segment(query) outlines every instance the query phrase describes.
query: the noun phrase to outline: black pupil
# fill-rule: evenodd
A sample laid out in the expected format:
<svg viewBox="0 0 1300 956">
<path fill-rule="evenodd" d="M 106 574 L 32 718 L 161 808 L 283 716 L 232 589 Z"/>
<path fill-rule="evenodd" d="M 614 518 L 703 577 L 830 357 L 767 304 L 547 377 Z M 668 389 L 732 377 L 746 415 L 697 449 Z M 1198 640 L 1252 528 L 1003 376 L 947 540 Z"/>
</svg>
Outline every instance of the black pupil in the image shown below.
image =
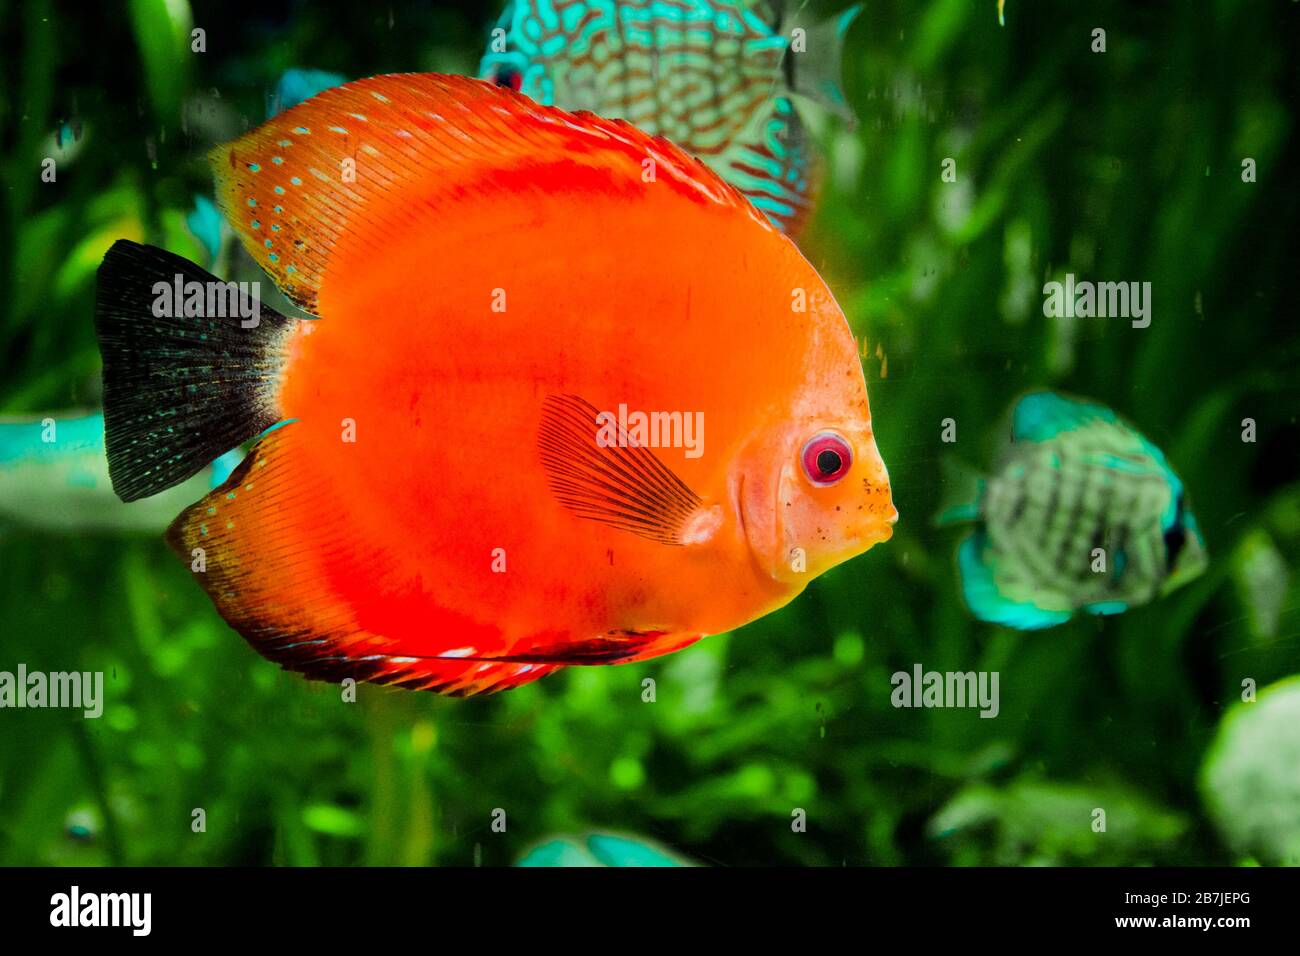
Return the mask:
<svg viewBox="0 0 1300 956">
<path fill-rule="evenodd" d="M 1172 567 L 1176 562 L 1178 557 L 1186 542 L 1186 533 L 1181 526 L 1175 525 L 1165 532 L 1164 539 L 1167 555 L 1167 566 Z"/>
<path fill-rule="evenodd" d="M 1177 497 L 1174 521 L 1170 528 L 1164 533 L 1164 542 L 1166 549 L 1168 568 L 1173 566 L 1186 543 L 1186 532 L 1184 526 L 1184 497 L 1182 493 Z"/>
<path fill-rule="evenodd" d="M 818 453 L 816 461 L 818 470 L 822 476 L 829 476 L 838 472 L 842 465 L 842 460 L 840 455 L 835 450 L 827 449 Z"/>
</svg>

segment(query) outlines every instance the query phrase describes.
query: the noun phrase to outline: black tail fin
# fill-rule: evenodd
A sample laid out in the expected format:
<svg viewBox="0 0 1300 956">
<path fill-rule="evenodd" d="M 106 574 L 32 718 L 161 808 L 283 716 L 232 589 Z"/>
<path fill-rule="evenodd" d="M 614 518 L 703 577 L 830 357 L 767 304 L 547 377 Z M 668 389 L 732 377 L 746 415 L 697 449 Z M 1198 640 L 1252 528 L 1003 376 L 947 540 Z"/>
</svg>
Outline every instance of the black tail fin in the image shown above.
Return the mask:
<svg viewBox="0 0 1300 956">
<path fill-rule="evenodd" d="M 103 369 L 107 457 L 114 490 L 123 501 L 131 501 L 160 492 L 196 474 L 204 465 L 281 420 L 273 394 L 284 360 L 284 341 L 297 322 L 260 304 L 257 297 L 236 284 L 223 282 L 189 261 L 160 249 L 120 239 L 110 248 L 98 270 L 95 318 Z"/>
</svg>

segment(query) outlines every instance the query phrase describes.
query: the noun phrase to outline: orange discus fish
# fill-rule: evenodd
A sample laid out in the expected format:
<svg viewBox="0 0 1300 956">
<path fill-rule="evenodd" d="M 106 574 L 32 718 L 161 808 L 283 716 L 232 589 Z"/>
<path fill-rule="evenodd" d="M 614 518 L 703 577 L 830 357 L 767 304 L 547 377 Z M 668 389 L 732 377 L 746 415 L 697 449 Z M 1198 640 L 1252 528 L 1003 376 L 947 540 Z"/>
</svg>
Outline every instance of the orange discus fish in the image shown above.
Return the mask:
<svg viewBox="0 0 1300 956">
<path fill-rule="evenodd" d="M 360 679 L 463 696 L 521 685 L 565 665 L 618 663 L 657 656 L 746 623 L 791 601 L 816 575 L 890 537 L 896 514 L 885 467 L 874 444 L 865 383 L 848 325 L 824 283 L 791 242 L 702 163 L 624 123 L 547 107 L 475 79 L 436 75 L 396 75 L 351 82 L 288 110 L 212 156 L 221 206 L 242 240 L 282 291 L 316 319 L 286 318 L 175 255 L 121 240 L 99 269 L 97 327 L 104 363 L 107 447 L 113 487 L 128 501 L 174 485 L 241 441 L 261 435 L 230 480 L 180 515 L 167 534 L 228 623 L 269 659 L 318 679 Z"/>
</svg>

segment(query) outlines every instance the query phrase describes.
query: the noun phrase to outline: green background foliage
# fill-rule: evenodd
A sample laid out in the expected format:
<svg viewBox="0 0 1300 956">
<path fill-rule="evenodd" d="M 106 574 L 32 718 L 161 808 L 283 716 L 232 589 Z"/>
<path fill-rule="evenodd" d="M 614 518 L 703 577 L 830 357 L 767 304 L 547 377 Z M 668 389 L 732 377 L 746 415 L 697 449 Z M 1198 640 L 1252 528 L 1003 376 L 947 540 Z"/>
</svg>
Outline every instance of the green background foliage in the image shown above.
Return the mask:
<svg viewBox="0 0 1300 956">
<path fill-rule="evenodd" d="M 901 519 L 894 540 L 816 580 L 794 604 L 743 629 L 648 664 L 573 669 L 500 697 L 462 701 L 361 685 L 356 704 L 259 659 L 223 622 L 160 540 L 0 532 L 0 669 L 103 669 L 109 703 L 97 722 L 67 711 L 0 711 L 0 863 L 355 864 L 506 864 L 554 832 L 638 832 L 704 864 L 1197 864 L 1249 861 L 1213 827 L 1197 783 L 1219 719 L 1249 678 L 1261 687 L 1300 669 L 1300 476 L 1297 386 L 1295 123 L 1300 5 L 1292 2 L 1010 3 L 1000 28 L 994 1 L 869 2 L 849 34 L 844 83 L 860 124 L 819 123 L 828 173 L 822 206 L 802 247 L 830 282 L 861 340 L 879 445 L 890 468 Z M 0 1 L 0 415 L 98 405 L 98 357 L 91 323 L 94 268 L 113 238 L 129 236 L 205 261 L 183 221 L 197 194 L 211 194 L 203 153 L 264 119 L 268 93 L 286 67 L 315 67 L 355 76 L 411 70 L 474 71 L 496 3 L 300 4 L 142 0 L 80 5 Z M 984 467 L 1004 409 L 1024 389 L 1046 385 L 1108 402 L 1164 449 L 1188 486 L 1213 559 L 1206 575 L 1164 600 L 1122 615 L 1025 635 L 971 621 L 959 598 L 953 556 L 958 532 L 934 529 L 947 455 Z M 1046 319 L 1041 285 L 1070 271 L 1083 279 L 1152 282 L 1153 324 L 1142 331 L 1119 319 Z M 919 663 L 927 669 L 1000 672 L 1001 714 L 892 708 L 890 675 Z M 1263 749 L 1239 757 L 1268 773 L 1276 761 Z M 190 25 L 206 29 L 206 53 L 189 52 Z M 40 161 L 58 158 L 57 182 L 41 183 Z M 957 444 L 940 443 L 942 419 L 957 421 Z M 1107 52 L 1091 52 L 1093 28 L 1106 28 Z M 491 831 L 492 809 L 508 811 L 507 832 Z M 1258 442 L 1242 442 L 1242 419 L 1257 421 Z M 206 810 L 206 833 L 191 832 L 192 809 Z M 807 833 L 792 832 L 793 809 L 807 810 Z M 1242 182 L 1244 157 L 1257 162 L 1258 182 Z M 1091 830 L 1096 807 L 1107 810 L 1107 833 Z M 956 159 L 957 183 L 939 178 L 947 157 Z M 642 701 L 644 678 L 658 682 L 655 702 Z"/>
</svg>

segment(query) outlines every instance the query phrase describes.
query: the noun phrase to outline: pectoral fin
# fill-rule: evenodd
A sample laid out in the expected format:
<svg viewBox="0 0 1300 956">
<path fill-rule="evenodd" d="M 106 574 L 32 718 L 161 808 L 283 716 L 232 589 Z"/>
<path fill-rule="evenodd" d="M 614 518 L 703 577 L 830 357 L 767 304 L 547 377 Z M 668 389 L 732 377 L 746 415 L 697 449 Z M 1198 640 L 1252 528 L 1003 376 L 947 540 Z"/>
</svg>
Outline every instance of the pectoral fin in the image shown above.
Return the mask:
<svg viewBox="0 0 1300 956">
<path fill-rule="evenodd" d="M 711 508 L 650 450 L 635 443 L 620 426 L 615 440 L 603 440 L 598 409 L 578 396 L 552 396 L 545 401 L 538 445 L 553 495 L 567 509 L 581 518 L 597 521 L 667 545 L 682 545 L 705 539 L 721 520 L 720 508 Z"/>
</svg>

